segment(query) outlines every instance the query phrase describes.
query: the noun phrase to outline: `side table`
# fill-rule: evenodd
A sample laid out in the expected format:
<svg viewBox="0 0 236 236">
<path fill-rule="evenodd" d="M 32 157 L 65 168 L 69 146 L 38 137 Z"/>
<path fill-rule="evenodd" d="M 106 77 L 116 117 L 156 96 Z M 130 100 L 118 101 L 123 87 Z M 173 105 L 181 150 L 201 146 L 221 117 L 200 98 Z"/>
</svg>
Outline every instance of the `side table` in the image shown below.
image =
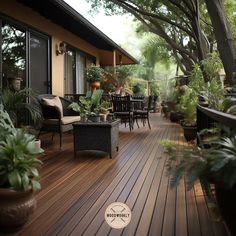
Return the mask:
<svg viewBox="0 0 236 236">
<path fill-rule="evenodd" d="M 112 151 L 117 150 L 118 152 L 119 130 L 119 126 L 120 120 L 115 120 L 111 122 L 98 122 L 100 123 L 92 122 L 78 122 L 74 124 L 73 123 L 74 145 L 74 157 L 76 157 L 76 155 L 77 151 L 88 150 L 98 150 L 103 151 L 109 153 L 110 158 L 112 158 Z"/>
</svg>

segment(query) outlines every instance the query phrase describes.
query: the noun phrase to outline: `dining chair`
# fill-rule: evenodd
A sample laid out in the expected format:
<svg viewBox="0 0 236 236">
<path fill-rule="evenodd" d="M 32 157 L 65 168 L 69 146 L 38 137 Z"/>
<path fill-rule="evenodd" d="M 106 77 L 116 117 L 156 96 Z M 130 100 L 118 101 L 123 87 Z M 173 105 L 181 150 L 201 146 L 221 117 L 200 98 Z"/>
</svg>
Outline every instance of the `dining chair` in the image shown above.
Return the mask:
<svg viewBox="0 0 236 236">
<path fill-rule="evenodd" d="M 130 100 L 130 96 L 129 95 L 125 96 L 112 95 L 111 98 L 112 98 L 113 112 L 116 118 L 119 118 L 121 121 L 121 123 L 125 123 L 125 127 L 127 122 L 128 123 L 129 123 L 130 132 L 133 128 L 133 115 L 132 108 Z"/>
<path fill-rule="evenodd" d="M 147 120 L 147 122 L 150 130 L 151 128 L 151 127 L 149 119 L 149 114 L 152 107 L 153 98 L 154 97 L 150 95 L 148 98 L 148 106 L 142 110 L 138 109 L 139 110 L 134 110 L 133 113 L 133 120 L 137 122 L 136 123 L 139 129 L 138 119 L 139 121 L 139 118 L 142 122 L 144 127 L 146 123 Z"/>
</svg>

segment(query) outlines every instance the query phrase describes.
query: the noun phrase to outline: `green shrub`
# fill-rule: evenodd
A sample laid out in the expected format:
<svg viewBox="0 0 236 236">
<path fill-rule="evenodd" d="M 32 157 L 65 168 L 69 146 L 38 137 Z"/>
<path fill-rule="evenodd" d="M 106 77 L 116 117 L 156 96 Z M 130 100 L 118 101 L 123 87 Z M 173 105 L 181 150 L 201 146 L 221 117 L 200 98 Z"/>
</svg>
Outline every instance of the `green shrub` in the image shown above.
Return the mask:
<svg viewBox="0 0 236 236">
<path fill-rule="evenodd" d="M 34 143 L 35 137 L 27 133 L 22 129 L 16 129 L 13 124 L 8 114 L 4 109 L 3 105 L 0 104 L 0 165 L 0 188 L 8 188 L 16 190 L 27 190 L 31 188 L 33 191 L 40 189 L 39 176 L 38 168 L 40 167 L 41 161 L 37 159 L 36 155 L 44 151 L 40 148 L 37 148 Z"/>
</svg>

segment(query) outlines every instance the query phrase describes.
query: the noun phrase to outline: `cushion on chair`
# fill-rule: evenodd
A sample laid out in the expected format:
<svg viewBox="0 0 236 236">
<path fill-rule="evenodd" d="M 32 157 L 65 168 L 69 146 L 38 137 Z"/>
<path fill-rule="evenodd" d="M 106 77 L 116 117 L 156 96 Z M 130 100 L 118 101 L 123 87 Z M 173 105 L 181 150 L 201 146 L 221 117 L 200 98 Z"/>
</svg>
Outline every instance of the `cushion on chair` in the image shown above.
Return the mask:
<svg viewBox="0 0 236 236">
<path fill-rule="evenodd" d="M 61 118 L 61 124 L 66 125 L 66 124 L 70 124 L 75 122 L 79 122 L 80 120 L 80 116 L 65 116 Z M 59 121 L 58 119 L 47 119 L 42 123 L 49 125 L 57 125 Z"/>
<path fill-rule="evenodd" d="M 76 122 L 79 122 L 80 120 L 80 116 L 65 116 L 61 119 L 61 123 L 64 124 L 68 124 Z"/>
<path fill-rule="evenodd" d="M 43 101 L 45 105 L 49 106 L 53 106 L 54 107 L 59 111 L 61 119 L 63 116 L 63 108 L 60 98 L 57 96 L 53 97 L 55 98 L 42 98 L 42 102 Z"/>
</svg>

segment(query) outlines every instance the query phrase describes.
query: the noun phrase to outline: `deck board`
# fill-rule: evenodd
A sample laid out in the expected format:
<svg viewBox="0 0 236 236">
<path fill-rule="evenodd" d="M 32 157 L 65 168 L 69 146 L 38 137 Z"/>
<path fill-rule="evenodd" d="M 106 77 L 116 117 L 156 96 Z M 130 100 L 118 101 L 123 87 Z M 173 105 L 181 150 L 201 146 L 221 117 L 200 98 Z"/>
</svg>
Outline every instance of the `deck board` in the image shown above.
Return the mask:
<svg viewBox="0 0 236 236">
<path fill-rule="evenodd" d="M 51 136 L 46 134 L 42 136 L 42 143 L 46 151 L 41 157 L 44 163 L 41 172 L 41 178 L 42 190 L 36 194 L 37 208 L 30 222 L 15 235 L 31 236 L 46 235 L 89 235 L 108 235 L 112 236 L 121 235 L 157 235 L 170 236 L 175 235 L 180 236 L 191 235 L 209 235 L 225 236 L 227 232 L 223 223 L 212 219 L 212 215 L 206 203 L 206 199 L 199 183 L 194 189 L 187 191 L 183 179 L 177 189 L 169 189 L 170 180 L 165 171 L 166 156 L 160 143 L 161 140 L 166 138 L 180 142 L 184 140 L 181 127 L 177 124 L 170 123 L 167 119 L 162 117 L 158 114 L 151 114 L 151 130 L 145 127 L 136 128 L 131 133 L 128 127 L 120 126 L 119 152 L 113 152 L 113 158 L 109 159 L 108 155 L 101 152 L 84 152 L 78 153 L 77 157 L 73 158 L 73 139 L 72 134 L 65 134 L 63 138 L 63 150 L 59 150 L 58 137 L 51 143 Z M 104 213 L 107 206 L 114 201 L 124 202 L 132 209 L 132 219 L 130 224 L 124 229 L 119 230 L 110 228 L 104 219 Z"/>
</svg>

